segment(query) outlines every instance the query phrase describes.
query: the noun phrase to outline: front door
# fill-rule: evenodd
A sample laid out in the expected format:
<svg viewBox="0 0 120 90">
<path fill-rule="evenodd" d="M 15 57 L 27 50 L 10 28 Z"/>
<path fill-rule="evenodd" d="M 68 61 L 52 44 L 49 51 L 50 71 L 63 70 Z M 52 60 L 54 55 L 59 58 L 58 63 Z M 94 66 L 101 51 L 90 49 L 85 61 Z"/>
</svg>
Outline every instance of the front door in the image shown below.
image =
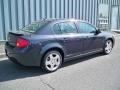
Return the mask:
<svg viewBox="0 0 120 90">
<path fill-rule="evenodd" d="M 101 49 L 103 48 L 104 37 L 103 37 L 98 34 L 96 36 L 95 32 L 96 34 L 96 28 L 90 24 L 85 22 L 79 22 L 75 23 L 77 24 L 79 30 L 80 36 L 81 37 L 83 37 L 83 47 L 84 51 L 83 49 L 84 52 L 89 52 Z"/>
</svg>

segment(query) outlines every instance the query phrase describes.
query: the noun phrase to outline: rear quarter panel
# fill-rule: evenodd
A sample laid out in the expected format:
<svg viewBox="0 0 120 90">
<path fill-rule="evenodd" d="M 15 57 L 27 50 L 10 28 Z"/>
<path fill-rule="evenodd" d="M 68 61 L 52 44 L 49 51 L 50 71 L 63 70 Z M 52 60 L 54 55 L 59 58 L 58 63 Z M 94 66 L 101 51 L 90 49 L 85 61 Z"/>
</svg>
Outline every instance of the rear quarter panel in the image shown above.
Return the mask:
<svg viewBox="0 0 120 90">
<path fill-rule="evenodd" d="M 62 50 L 64 53 L 64 50 L 62 46 L 58 43 L 54 35 L 31 35 L 30 37 L 26 37 L 31 43 L 31 45 L 30 46 L 35 49 L 36 49 L 36 53 L 35 51 L 36 55 L 37 55 L 41 56 L 38 58 L 41 58 L 44 54 L 45 52 L 52 48 L 58 48 Z"/>
</svg>

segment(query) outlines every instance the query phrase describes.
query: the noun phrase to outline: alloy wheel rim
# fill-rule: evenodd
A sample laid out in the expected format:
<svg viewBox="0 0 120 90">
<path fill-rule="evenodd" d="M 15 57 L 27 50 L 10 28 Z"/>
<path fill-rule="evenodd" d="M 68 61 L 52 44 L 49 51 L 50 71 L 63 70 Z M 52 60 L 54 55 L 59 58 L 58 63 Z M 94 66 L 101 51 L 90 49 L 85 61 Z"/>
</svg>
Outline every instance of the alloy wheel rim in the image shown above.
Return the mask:
<svg viewBox="0 0 120 90">
<path fill-rule="evenodd" d="M 112 49 L 112 42 L 110 40 L 106 42 L 105 52 L 108 53 L 110 53 Z"/>
<path fill-rule="evenodd" d="M 59 66 L 61 62 L 61 56 L 59 54 L 55 53 L 52 53 L 47 56 L 45 64 L 47 69 L 51 71 L 52 71 L 56 70 Z"/>
</svg>

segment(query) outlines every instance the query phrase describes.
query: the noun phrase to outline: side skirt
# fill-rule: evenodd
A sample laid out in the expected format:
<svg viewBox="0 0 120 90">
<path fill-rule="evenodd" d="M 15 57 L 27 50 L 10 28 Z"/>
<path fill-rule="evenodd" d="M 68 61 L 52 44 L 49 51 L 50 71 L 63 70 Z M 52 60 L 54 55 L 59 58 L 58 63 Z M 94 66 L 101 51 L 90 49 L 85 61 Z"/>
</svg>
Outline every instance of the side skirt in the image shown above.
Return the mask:
<svg viewBox="0 0 120 90">
<path fill-rule="evenodd" d="M 103 49 L 100 49 L 96 50 L 89 52 L 77 55 L 68 57 L 66 58 L 64 58 L 64 62 L 77 58 L 85 57 L 86 56 L 98 53 L 103 51 Z"/>
</svg>

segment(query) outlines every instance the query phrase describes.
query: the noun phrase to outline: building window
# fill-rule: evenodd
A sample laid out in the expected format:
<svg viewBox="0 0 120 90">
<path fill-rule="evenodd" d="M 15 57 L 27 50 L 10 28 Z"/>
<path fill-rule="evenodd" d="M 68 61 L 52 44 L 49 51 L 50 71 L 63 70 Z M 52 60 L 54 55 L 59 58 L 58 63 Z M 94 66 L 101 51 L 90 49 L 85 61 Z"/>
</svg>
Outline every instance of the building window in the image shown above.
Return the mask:
<svg viewBox="0 0 120 90">
<path fill-rule="evenodd" d="M 111 30 L 113 30 L 113 31 L 118 29 L 118 22 L 119 18 L 118 13 L 118 6 L 112 6 L 111 21 Z"/>
<path fill-rule="evenodd" d="M 108 8 L 108 4 L 100 4 L 99 7 L 99 28 L 102 30 L 107 30 L 108 28 L 108 10 L 109 12 Z"/>
</svg>

